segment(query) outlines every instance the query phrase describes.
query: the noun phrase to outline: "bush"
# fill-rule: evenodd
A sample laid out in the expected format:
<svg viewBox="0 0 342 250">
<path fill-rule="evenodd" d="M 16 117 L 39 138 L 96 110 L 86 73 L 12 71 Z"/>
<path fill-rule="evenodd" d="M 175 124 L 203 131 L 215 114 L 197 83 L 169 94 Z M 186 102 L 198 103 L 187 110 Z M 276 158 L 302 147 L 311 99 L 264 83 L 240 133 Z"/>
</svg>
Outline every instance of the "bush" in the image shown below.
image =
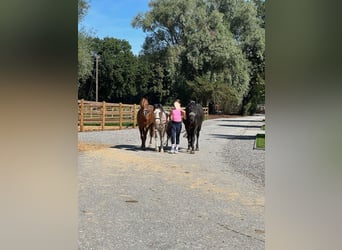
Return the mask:
<svg viewBox="0 0 342 250">
<path fill-rule="evenodd" d="M 225 100 L 222 105 L 222 109 L 224 114 L 238 114 L 240 109 L 240 107 L 239 103 L 237 99 L 228 99 L 230 100 Z"/>
<path fill-rule="evenodd" d="M 247 115 L 252 115 L 256 112 L 257 108 L 257 104 L 254 102 L 251 101 L 249 102 L 245 105 L 242 108 L 242 115 L 246 116 Z"/>
</svg>

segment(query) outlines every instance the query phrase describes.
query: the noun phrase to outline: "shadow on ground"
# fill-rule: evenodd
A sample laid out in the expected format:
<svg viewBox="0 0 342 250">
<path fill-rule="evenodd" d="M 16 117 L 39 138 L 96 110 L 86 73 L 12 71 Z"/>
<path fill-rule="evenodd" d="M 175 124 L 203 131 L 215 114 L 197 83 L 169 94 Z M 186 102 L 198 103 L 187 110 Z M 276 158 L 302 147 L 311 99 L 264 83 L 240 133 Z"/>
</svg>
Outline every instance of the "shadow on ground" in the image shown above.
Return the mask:
<svg viewBox="0 0 342 250">
<path fill-rule="evenodd" d="M 132 145 L 122 144 L 118 144 L 120 145 L 111 146 L 110 148 L 120 149 L 125 150 L 138 152 L 139 151 L 155 151 L 155 148 L 148 147 L 147 146 L 145 150 L 141 149 L 141 147 L 140 146 Z M 166 148 L 167 147 L 164 147 L 164 151 Z"/>
<path fill-rule="evenodd" d="M 250 135 L 235 135 L 219 134 L 212 134 L 210 135 L 216 138 L 223 139 L 240 140 L 255 140 L 256 138 L 256 136 Z"/>
<path fill-rule="evenodd" d="M 141 151 L 141 148 L 135 145 L 120 144 L 120 145 L 111 146 L 110 148 L 121 149 L 131 151 Z"/>
<path fill-rule="evenodd" d="M 263 120 L 236 120 L 230 119 L 226 119 L 224 120 L 218 120 L 216 121 L 225 122 L 233 123 L 238 122 L 259 122 L 257 123 L 262 122 L 266 122 Z"/>
<path fill-rule="evenodd" d="M 229 127 L 244 128 L 254 128 L 259 129 L 263 126 L 259 125 L 261 126 L 251 125 L 236 125 L 230 124 L 232 125 L 227 124 L 229 125 L 225 124 L 219 124 L 219 126 Z"/>
</svg>

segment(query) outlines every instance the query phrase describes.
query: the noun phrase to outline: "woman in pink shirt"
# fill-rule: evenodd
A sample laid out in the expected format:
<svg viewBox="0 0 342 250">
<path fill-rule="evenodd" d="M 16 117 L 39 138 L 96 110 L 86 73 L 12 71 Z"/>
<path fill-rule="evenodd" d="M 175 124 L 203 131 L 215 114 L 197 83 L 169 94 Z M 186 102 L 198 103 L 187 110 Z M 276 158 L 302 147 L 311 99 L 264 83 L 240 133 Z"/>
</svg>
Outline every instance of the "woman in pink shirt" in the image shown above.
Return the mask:
<svg viewBox="0 0 342 250">
<path fill-rule="evenodd" d="M 182 127 L 182 118 L 185 118 L 185 110 L 184 112 L 181 108 L 180 102 L 178 99 L 174 102 L 174 106 L 172 109 L 170 114 L 170 118 L 172 122 L 171 133 L 171 149 L 170 153 L 175 154 L 173 153 L 178 153 L 179 150 L 180 136 L 181 131 Z"/>
</svg>

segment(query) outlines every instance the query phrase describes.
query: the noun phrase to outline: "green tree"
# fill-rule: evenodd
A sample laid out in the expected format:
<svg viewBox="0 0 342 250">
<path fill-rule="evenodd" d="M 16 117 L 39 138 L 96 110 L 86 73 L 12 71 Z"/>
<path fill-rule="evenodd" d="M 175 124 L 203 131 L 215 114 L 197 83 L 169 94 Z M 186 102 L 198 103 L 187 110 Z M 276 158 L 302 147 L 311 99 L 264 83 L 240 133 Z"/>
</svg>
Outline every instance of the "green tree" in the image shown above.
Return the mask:
<svg viewBox="0 0 342 250">
<path fill-rule="evenodd" d="M 90 38 L 88 34 L 83 30 L 82 30 L 78 32 L 78 75 L 79 81 L 83 81 L 87 79 L 91 73 L 93 64 L 93 58 L 91 55 L 91 49 Z"/>
<path fill-rule="evenodd" d="M 148 33 L 144 46 L 144 54 L 159 54 L 164 56 L 166 62 L 165 67 L 170 73 L 172 89 L 185 98 L 190 98 L 192 93 L 207 93 L 208 85 L 212 84 L 214 87 L 216 82 L 221 82 L 234 89 L 240 102 L 248 90 L 248 85 L 250 80 L 249 69 L 249 63 L 244 54 L 241 46 L 236 40 L 236 38 L 224 21 L 224 14 L 217 9 L 211 8 L 208 4 L 209 1 L 193 0 L 179 0 L 175 1 L 159 0 L 150 1 L 150 6 L 151 10 L 144 14 L 139 13 L 135 18 L 132 23 L 134 27 L 141 28 Z M 202 82 L 208 78 L 207 84 L 190 84 L 193 82 Z"/>
<path fill-rule="evenodd" d="M 86 14 L 89 8 L 90 7 L 88 2 L 86 1 L 88 0 L 78 0 L 78 22 L 80 23 Z"/>
<path fill-rule="evenodd" d="M 261 21 L 261 27 L 264 28 L 265 28 L 265 17 L 266 13 L 265 4 L 265 0 L 253 0 L 254 3 L 257 9 L 257 16 Z"/>
<path fill-rule="evenodd" d="M 127 41 L 108 37 L 103 39 L 95 38 L 91 39 L 93 53 L 99 54 L 98 71 L 98 91 L 99 101 L 116 102 L 130 102 L 135 101 L 135 98 L 138 94 L 139 89 L 135 80 L 137 75 L 138 68 L 138 61 L 131 51 L 131 46 Z M 79 96 L 83 95 L 85 99 L 89 98 L 94 99 L 95 91 L 94 87 L 95 85 L 95 61 L 93 58 L 92 73 L 83 84 L 79 92 Z"/>
<path fill-rule="evenodd" d="M 79 86 L 88 78 L 91 73 L 93 60 L 91 54 L 91 46 L 89 36 L 87 32 L 84 28 L 82 28 L 81 22 L 86 14 L 90 6 L 86 0 L 78 0 L 78 18 L 79 28 L 80 26 L 78 33 L 78 70 Z"/>
<path fill-rule="evenodd" d="M 241 111 L 244 114 L 251 114 L 255 111 L 257 103 L 262 103 L 264 94 L 261 90 L 264 90 L 265 78 L 265 16 L 264 1 L 260 0 L 248 1 L 222 0 L 213 0 L 209 2 L 210 8 L 223 13 L 225 25 L 228 26 L 245 57 L 249 62 L 249 81 L 248 88 L 243 97 L 243 101 Z"/>
</svg>

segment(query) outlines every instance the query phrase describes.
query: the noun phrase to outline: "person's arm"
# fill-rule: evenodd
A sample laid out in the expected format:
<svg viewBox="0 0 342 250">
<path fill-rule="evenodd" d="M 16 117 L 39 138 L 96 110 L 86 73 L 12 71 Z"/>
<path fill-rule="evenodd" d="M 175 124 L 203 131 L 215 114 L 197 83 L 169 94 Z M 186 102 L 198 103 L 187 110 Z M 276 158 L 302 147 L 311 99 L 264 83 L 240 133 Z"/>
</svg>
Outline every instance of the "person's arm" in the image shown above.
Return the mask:
<svg viewBox="0 0 342 250">
<path fill-rule="evenodd" d="M 182 119 L 186 120 L 186 111 L 185 110 L 181 110 L 181 115 Z"/>
</svg>

